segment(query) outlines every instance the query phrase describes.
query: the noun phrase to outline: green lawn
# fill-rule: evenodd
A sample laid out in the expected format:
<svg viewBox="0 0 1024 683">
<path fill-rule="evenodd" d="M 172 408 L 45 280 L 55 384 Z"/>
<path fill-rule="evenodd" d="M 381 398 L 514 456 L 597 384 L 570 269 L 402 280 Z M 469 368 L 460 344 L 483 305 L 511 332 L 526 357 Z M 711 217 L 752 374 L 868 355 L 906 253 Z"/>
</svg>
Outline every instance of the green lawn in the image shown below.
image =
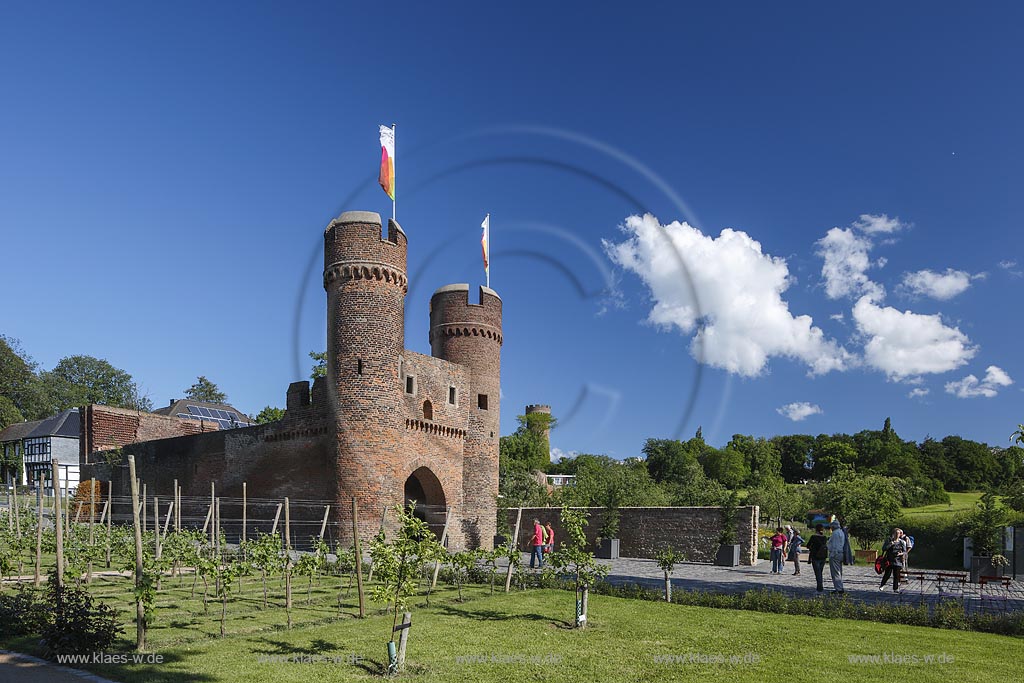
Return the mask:
<svg viewBox="0 0 1024 683">
<path fill-rule="evenodd" d="M 962 511 L 966 511 L 973 510 L 981 498 L 981 492 L 949 492 L 950 504 L 937 504 L 912 508 L 901 508 L 901 515 L 927 515 L 950 514 Z"/>
<path fill-rule="evenodd" d="M 709 681 L 807 679 L 858 681 L 898 680 L 892 669 L 903 671 L 902 680 L 949 682 L 1017 680 L 1024 651 L 1024 640 L 978 633 L 692 607 L 593 595 L 589 627 L 583 631 L 568 628 L 573 615 L 573 593 L 554 590 L 535 590 L 488 596 L 485 589 L 473 587 L 468 602 L 458 603 L 450 587 L 434 597 L 431 607 L 415 607 L 405 680 L 429 682 L 470 681 L 589 683 L 596 681 Z M 295 629 L 283 630 L 284 609 L 262 610 L 256 583 L 250 578 L 248 596 L 229 607 L 228 637 L 219 638 L 219 605 L 211 603 L 209 616 L 203 616 L 201 600 L 189 599 L 189 581 L 161 596 L 156 626 L 150 632 L 150 651 L 163 657 L 165 663 L 88 667 L 103 676 L 126 682 L 182 683 L 187 681 L 288 682 L 369 680 L 377 677 L 384 664 L 392 617 L 372 609 L 369 619 L 355 620 L 351 598 L 336 606 L 337 578 L 314 595 L 313 605 L 305 605 L 304 583 L 296 581 Z M 849 655 L 953 656 L 952 664 L 851 664 Z M 92 589 L 127 612 L 123 581 L 107 581 Z M 312 655 L 337 658 L 338 663 L 260 663 L 259 657 Z M 14 649 L 31 649 L 31 642 L 6 641 Z M 129 624 L 123 646 L 127 652 L 135 632 Z M 737 663 L 707 663 L 718 656 Z M 672 656 L 682 656 L 685 661 L 665 663 Z"/>
</svg>

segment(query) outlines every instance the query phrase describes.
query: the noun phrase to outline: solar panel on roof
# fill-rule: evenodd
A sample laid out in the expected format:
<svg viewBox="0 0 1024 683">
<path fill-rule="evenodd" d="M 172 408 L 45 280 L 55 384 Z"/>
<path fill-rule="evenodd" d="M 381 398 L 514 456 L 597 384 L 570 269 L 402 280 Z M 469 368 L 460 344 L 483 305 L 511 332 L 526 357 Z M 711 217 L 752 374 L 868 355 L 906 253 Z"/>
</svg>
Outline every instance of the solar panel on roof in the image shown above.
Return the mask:
<svg viewBox="0 0 1024 683">
<path fill-rule="evenodd" d="M 199 408 L 200 407 L 189 405 L 191 406 L 187 406 L 188 411 L 193 415 L 200 415 Z"/>
<path fill-rule="evenodd" d="M 178 412 L 177 417 L 182 418 L 192 418 L 193 416 L 189 414 L 185 413 L 179 413 Z"/>
<path fill-rule="evenodd" d="M 204 407 L 200 407 L 199 410 L 200 410 L 200 414 L 204 416 L 205 417 L 213 417 L 210 410 L 209 409 Z"/>
</svg>

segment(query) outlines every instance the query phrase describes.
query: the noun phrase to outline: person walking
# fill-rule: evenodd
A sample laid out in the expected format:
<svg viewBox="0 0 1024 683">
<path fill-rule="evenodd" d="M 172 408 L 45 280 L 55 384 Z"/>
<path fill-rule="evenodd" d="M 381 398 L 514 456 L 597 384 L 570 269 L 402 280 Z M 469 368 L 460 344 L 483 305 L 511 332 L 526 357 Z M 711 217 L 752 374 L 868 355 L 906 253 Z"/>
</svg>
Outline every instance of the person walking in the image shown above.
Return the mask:
<svg viewBox="0 0 1024 683">
<path fill-rule="evenodd" d="M 829 565 L 831 578 L 835 592 L 841 594 L 845 593 L 843 581 L 843 564 L 845 557 L 844 549 L 846 541 L 846 536 L 842 530 L 838 521 L 832 521 L 831 526 L 832 532 L 828 539 L 827 544 Z"/>
<path fill-rule="evenodd" d="M 781 527 L 778 527 L 775 534 L 770 539 L 770 546 L 771 548 L 770 555 L 772 566 L 771 574 L 782 574 L 782 558 L 786 543 L 786 537 Z"/>
<path fill-rule="evenodd" d="M 843 564 L 852 566 L 854 563 L 854 555 L 851 546 L 849 528 L 848 522 L 845 521 L 841 523 L 841 529 L 844 535 L 843 558 Z"/>
<path fill-rule="evenodd" d="M 906 551 L 906 544 L 901 535 L 901 530 L 895 529 L 889 539 L 883 544 L 882 549 L 886 562 L 879 589 L 885 591 L 888 578 L 892 576 L 893 592 L 899 592 L 899 586 L 901 578 L 901 574 L 905 561 Z"/>
<path fill-rule="evenodd" d="M 789 546 L 795 532 L 793 527 L 788 524 L 784 526 L 784 533 L 786 537 L 786 544 L 784 547 L 782 560 L 780 564 L 780 571 L 784 571 L 786 559 L 788 558 L 789 550 Z"/>
<path fill-rule="evenodd" d="M 793 533 L 789 541 L 788 548 L 788 558 L 793 564 L 795 569 L 793 575 L 800 575 L 800 550 L 805 541 L 798 532 L 790 527 Z"/>
<path fill-rule="evenodd" d="M 543 548 L 545 544 L 544 539 L 544 529 L 537 518 L 533 520 L 534 528 L 533 535 L 531 541 L 532 549 L 532 553 L 530 561 L 530 569 L 542 568 L 544 563 Z M 535 561 L 538 566 L 535 568 Z"/>
<path fill-rule="evenodd" d="M 823 569 L 828 556 L 827 539 L 824 534 L 824 525 L 819 523 L 815 528 L 815 532 L 808 541 L 808 561 L 812 566 L 816 580 L 816 588 L 817 592 L 823 592 Z"/>
<path fill-rule="evenodd" d="M 551 522 L 547 522 L 545 526 L 546 535 L 546 539 L 545 553 L 550 553 L 554 551 L 554 542 L 555 536 L 553 528 Z"/>
</svg>

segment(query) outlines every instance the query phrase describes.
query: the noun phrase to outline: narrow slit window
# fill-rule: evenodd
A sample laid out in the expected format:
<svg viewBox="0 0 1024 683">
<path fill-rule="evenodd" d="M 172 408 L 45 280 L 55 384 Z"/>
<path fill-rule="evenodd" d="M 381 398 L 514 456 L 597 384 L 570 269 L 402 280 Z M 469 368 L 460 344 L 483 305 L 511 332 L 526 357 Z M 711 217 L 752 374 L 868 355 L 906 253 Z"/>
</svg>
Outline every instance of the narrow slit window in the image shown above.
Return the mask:
<svg viewBox="0 0 1024 683">
<path fill-rule="evenodd" d="M 408 394 L 414 394 L 416 386 L 415 385 L 415 377 L 411 375 L 407 375 L 405 382 L 405 392 Z"/>
<path fill-rule="evenodd" d="M 485 394 L 478 394 L 478 408 L 482 410 L 488 410 L 488 396 Z"/>
<path fill-rule="evenodd" d="M 363 360 L 358 358 L 357 363 L 357 374 L 359 375 L 363 375 Z"/>
<path fill-rule="evenodd" d="M 454 386 L 450 386 L 448 396 L 448 403 L 454 406 L 457 402 L 456 388 Z"/>
</svg>

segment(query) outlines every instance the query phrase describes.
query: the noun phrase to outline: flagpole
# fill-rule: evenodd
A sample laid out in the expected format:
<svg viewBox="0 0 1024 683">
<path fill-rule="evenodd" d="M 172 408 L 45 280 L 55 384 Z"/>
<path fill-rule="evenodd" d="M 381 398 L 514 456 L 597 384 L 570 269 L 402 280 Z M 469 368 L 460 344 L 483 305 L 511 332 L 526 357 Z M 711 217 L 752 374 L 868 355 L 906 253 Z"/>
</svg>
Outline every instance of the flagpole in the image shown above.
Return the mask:
<svg viewBox="0 0 1024 683">
<path fill-rule="evenodd" d="M 485 219 L 487 226 L 486 231 L 487 253 L 488 257 L 485 272 L 486 285 L 488 289 L 490 289 L 489 278 L 489 267 L 491 246 L 490 235 L 489 212 Z"/>
<path fill-rule="evenodd" d="M 393 199 L 393 207 L 392 220 L 397 222 L 396 215 L 396 203 L 397 192 L 394 187 L 393 190 L 395 196 Z M 396 124 L 393 124 L 392 128 L 393 134 L 393 145 L 395 148 L 395 156 L 397 156 L 397 147 L 395 142 L 394 144 L 394 138 L 396 131 Z M 395 159 L 392 159 L 392 166 L 394 171 L 395 163 Z M 395 170 L 395 185 L 397 185 L 397 173 Z"/>
</svg>

